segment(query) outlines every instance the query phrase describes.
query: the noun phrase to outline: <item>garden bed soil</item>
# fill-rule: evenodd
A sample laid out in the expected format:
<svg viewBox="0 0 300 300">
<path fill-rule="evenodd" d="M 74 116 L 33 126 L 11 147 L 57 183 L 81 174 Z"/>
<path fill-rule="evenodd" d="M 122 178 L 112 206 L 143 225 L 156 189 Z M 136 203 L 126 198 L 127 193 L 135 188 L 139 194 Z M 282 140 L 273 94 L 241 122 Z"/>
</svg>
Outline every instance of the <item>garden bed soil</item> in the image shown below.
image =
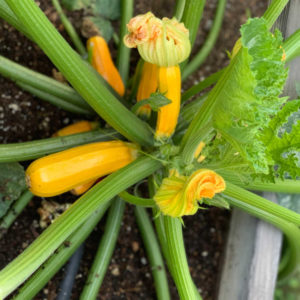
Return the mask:
<svg viewBox="0 0 300 300">
<path fill-rule="evenodd" d="M 0 143 L 20 142 L 50 137 L 55 131 L 79 119 L 78 116 L 68 113 L 40 100 L 21 90 L 13 82 L 0 77 Z M 98 299 L 155 299 L 155 292 L 151 275 L 151 271 L 135 221 L 132 207 L 128 205 L 126 209 L 121 231 L 113 257 L 99 294 Z M 223 249 L 225 244 L 229 221 L 229 212 L 213 208 L 206 210 L 201 210 L 194 216 L 184 218 L 184 235 L 190 268 L 192 276 L 204 299 L 215 299 L 217 289 L 218 275 L 222 261 Z M 183 88 L 187 88 L 227 64 L 228 60 L 225 50 L 230 50 L 239 36 L 239 25 L 245 22 L 249 13 L 253 16 L 261 16 L 267 5 L 267 1 L 251 0 L 244 1 L 238 0 L 230 0 L 227 4 L 224 22 L 216 46 L 198 72 L 187 81 Z M 6 234 L 0 241 L 0 269 L 25 249 L 42 231 L 39 225 L 39 217 L 37 210 L 41 202 L 41 198 L 34 198 Z M 52 77 L 55 68 L 38 47 L 1 20 L 0 25 L 0 54 L 6 57 Z M 78 299 L 98 244 L 105 223 L 104 219 L 94 231 L 85 244 L 84 256 L 77 276 L 73 291 L 72 299 Z M 162 16 L 163 11 L 170 17 L 170 6 L 174 1 L 152 1 L 138 0 L 136 4 L 136 13 L 146 12 L 150 9 Z M 207 1 L 205 13 L 196 43 L 196 49 L 201 46 L 211 26 L 217 1 Z M 51 300 L 56 298 L 59 284 L 64 275 L 63 270 L 56 275 L 34 299 L 46 299 Z M 66 36 L 63 27 L 60 23 L 57 14 L 53 9 L 50 0 L 39 1 L 41 7 L 63 35 Z M 61 203 L 72 202 L 77 198 L 67 193 L 53 200 Z M 79 15 L 74 13 L 69 15 L 75 25 L 80 23 Z M 172 299 L 178 299 L 175 287 L 171 282 L 171 289 Z M 136 52 L 133 59 L 137 59 Z"/>
</svg>

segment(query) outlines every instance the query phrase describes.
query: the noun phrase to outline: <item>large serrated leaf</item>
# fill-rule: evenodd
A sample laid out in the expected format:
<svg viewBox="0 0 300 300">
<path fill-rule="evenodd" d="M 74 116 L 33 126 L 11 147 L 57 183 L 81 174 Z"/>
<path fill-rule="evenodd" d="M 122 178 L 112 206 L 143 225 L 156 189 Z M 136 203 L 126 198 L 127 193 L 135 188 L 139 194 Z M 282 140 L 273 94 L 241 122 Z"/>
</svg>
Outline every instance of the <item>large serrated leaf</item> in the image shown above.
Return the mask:
<svg viewBox="0 0 300 300">
<path fill-rule="evenodd" d="M 24 168 L 20 164 L 16 163 L 2 163 L 0 166 L 0 217 L 6 214 L 7 211 L 13 202 L 20 197 L 21 193 L 26 189 L 25 176 Z"/>
</svg>

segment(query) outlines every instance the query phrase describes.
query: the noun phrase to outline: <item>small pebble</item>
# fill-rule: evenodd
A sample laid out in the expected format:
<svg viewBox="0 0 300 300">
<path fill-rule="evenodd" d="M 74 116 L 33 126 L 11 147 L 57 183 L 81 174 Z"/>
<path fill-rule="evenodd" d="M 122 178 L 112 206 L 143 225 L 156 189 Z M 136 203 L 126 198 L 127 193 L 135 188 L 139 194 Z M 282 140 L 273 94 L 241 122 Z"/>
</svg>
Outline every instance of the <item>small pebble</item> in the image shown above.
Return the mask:
<svg viewBox="0 0 300 300">
<path fill-rule="evenodd" d="M 119 268 L 118 267 L 114 267 L 111 272 L 112 275 L 115 276 L 119 276 L 120 274 Z"/>
<path fill-rule="evenodd" d="M 135 241 L 133 243 L 132 241 L 131 247 L 132 245 L 132 249 L 135 253 L 136 252 L 139 250 L 139 243 Z"/>
<path fill-rule="evenodd" d="M 207 257 L 208 256 L 208 252 L 206 251 L 204 251 L 200 254 L 204 257 Z"/>
<path fill-rule="evenodd" d="M 147 263 L 147 259 L 144 257 L 141 258 L 141 263 L 144 265 L 148 264 Z"/>
</svg>

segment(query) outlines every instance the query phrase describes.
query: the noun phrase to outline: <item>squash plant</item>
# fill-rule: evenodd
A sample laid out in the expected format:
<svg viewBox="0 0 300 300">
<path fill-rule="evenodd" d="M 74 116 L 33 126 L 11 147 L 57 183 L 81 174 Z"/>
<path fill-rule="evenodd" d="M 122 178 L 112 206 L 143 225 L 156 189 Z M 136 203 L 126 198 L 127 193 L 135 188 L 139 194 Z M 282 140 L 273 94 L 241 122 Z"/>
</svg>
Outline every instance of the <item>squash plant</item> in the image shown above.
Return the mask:
<svg viewBox="0 0 300 300">
<path fill-rule="evenodd" d="M 180 95 L 181 75 L 183 80 L 196 69 L 207 55 L 220 27 L 226 1 L 220 0 L 212 31 L 202 49 L 192 60 L 188 61 L 191 46 L 194 42 L 205 1 L 193 0 L 177 0 L 174 19 L 159 19 L 149 12 L 132 19 L 133 0 L 121 1 L 121 25 L 117 64 L 119 76 L 110 60 L 104 59 L 111 69 L 107 76 L 115 76 L 113 81 L 99 75 L 86 60 L 73 50 L 52 25 L 33 0 L 0 0 L 0 16 L 37 43 L 73 87 L 63 85 L 47 77 L 29 70 L 1 57 L 0 73 L 17 81 L 20 86 L 38 96 L 68 110 L 81 114 L 99 114 L 112 129 L 99 129 L 37 141 L 17 144 L 0 145 L 0 162 L 11 162 L 38 159 L 27 169 L 27 180 L 32 192 L 43 196 L 58 194 L 111 173 L 84 194 L 46 229 L 28 248 L 0 272 L 0 298 L 5 298 L 33 274 L 20 290 L 17 299 L 31 299 L 35 294 L 63 264 L 88 235 L 110 206 L 106 229 L 87 284 L 82 293 L 82 299 L 95 299 L 114 247 L 123 212 L 125 201 L 136 205 L 136 215 L 149 255 L 158 299 L 170 299 L 164 268 L 154 267 L 163 265 L 160 247 L 181 299 L 202 299 L 190 276 L 182 235 L 182 216 L 196 213 L 200 206 L 237 207 L 274 225 L 283 231 L 289 244 L 289 258 L 278 275 L 285 278 L 299 267 L 300 245 L 300 215 L 261 197 L 251 191 L 266 191 L 300 193 L 299 177 L 300 173 L 299 160 L 300 124 L 297 120 L 286 130 L 291 116 L 300 109 L 300 100 L 287 101 L 287 97 L 280 97 L 288 72 L 285 65 L 300 53 L 300 29 L 284 42 L 279 31 L 269 31 L 288 1 L 274 0 L 262 18 L 249 19 L 241 28 L 241 37 L 230 54 L 229 65 Z M 126 46 L 138 48 L 143 60 L 138 65 L 133 80 L 128 80 L 130 50 Z M 89 40 L 88 47 L 91 63 L 98 69 L 93 55 L 97 47 L 107 47 Z M 141 198 L 137 188 L 146 177 L 149 189 L 149 198 Z M 159 246 L 146 212 L 142 207 L 152 207 Z M 205 95 L 188 104 L 183 103 L 211 84 L 214 88 Z M 85 50 L 73 29 L 70 33 L 81 54 Z M 122 80 L 128 88 L 122 100 L 123 88 L 115 84 Z M 134 186 L 134 196 L 126 190 Z M 99 280 L 92 280 L 95 273 L 99 274 Z M 68 248 L 63 247 L 65 241 L 70 242 Z M 138 102 L 130 109 L 137 95 Z"/>
</svg>

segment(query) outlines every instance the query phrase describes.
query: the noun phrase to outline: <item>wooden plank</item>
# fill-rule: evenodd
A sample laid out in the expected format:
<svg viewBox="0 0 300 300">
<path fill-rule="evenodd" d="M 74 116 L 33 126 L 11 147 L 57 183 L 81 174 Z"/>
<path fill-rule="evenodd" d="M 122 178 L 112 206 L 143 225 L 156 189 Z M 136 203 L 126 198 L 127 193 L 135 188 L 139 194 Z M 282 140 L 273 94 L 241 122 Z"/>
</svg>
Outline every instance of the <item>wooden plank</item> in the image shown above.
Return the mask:
<svg viewBox="0 0 300 300">
<path fill-rule="evenodd" d="M 225 255 L 225 260 L 222 272 L 218 296 L 218 300 L 273 300 L 280 254 L 282 237 L 281 233 L 271 225 L 256 219 L 238 210 L 234 209 L 231 221 L 229 235 Z M 285 38 L 287 37 L 300 27 L 300 0 L 291 0 L 274 26 L 282 31 Z M 297 58 L 289 64 L 290 71 L 283 95 L 289 95 L 291 100 L 296 98 L 295 81 L 300 81 L 300 58 Z M 272 193 L 263 193 L 263 197 L 276 202 L 276 194 Z"/>
</svg>

